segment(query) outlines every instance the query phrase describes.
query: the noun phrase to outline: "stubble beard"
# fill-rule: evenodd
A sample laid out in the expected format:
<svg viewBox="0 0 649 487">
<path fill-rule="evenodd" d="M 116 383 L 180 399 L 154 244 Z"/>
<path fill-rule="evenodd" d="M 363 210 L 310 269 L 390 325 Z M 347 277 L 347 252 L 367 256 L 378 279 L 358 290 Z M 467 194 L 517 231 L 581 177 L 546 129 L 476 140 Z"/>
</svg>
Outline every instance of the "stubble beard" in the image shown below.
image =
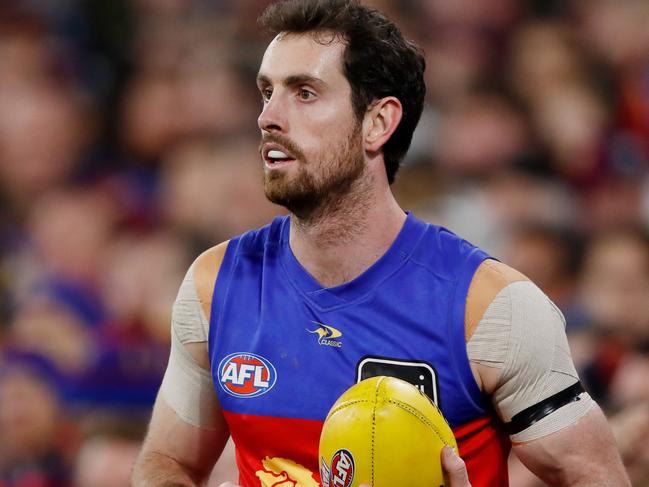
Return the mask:
<svg viewBox="0 0 649 487">
<path fill-rule="evenodd" d="M 291 175 L 281 171 L 264 171 L 264 188 L 267 199 L 286 208 L 303 224 L 313 224 L 325 217 L 339 212 L 345 204 L 352 205 L 355 198 L 353 193 L 361 191 L 362 177 L 365 171 L 365 161 L 360 136 L 360 124 L 356 124 L 342 147 L 336 146 L 324 150 L 310 161 L 304 159 L 296 160 L 299 165 L 297 174 Z"/>
</svg>

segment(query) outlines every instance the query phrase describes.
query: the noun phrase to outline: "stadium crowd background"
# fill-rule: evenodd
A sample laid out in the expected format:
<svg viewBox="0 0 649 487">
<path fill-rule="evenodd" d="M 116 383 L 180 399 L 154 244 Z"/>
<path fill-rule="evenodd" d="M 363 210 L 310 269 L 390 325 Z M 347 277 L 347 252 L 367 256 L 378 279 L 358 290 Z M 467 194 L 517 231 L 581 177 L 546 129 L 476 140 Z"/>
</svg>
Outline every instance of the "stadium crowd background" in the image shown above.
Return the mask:
<svg viewBox="0 0 649 487">
<path fill-rule="evenodd" d="M 187 266 L 200 251 L 239 232 L 265 223 L 282 210 L 264 201 L 256 119 L 261 103 L 253 78 L 267 41 L 258 31 L 255 19 L 268 2 L 255 0 L 14 0 L 0 2 L 0 487 L 124 487 L 167 359 L 171 305 Z M 565 312 L 573 356 L 587 387 L 607 411 L 634 486 L 649 486 L 649 136 L 649 2 L 645 0 L 375 0 L 368 3 L 384 11 L 426 50 L 428 103 L 407 160 L 394 185 L 401 205 L 429 221 L 447 226 L 530 276 Z M 512 461 L 512 486 L 537 486 L 537 482 Z"/>
</svg>

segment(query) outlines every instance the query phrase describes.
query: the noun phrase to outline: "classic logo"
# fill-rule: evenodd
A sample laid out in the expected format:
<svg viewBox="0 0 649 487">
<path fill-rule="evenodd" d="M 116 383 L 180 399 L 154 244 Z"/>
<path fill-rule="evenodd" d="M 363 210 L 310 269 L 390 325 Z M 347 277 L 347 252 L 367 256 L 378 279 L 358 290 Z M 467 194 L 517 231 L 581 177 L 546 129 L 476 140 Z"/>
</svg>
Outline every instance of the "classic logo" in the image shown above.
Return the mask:
<svg viewBox="0 0 649 487">
<path fill-rule="evenodd" d="M 218 369 L 219 381 L 224 391 L 229 394 L 236 397 L 255 397 L 263 394 L 269 391 L 274 385 L 277 378 L 277 374 L 275 368 L 270 361 L 260 355 L 249 353 L 238 352 L 229 355 L 222 359 Z"/>
<path fill-rule="evenodd" d="M 314 330 L 305 329 L 310 333 L 317 334 L 318 336 L 318 343 L 321 345 L 330 346 L 338 348 L 342 347 L 342 342 L 336 339 L 341 337 L 342 333 L 338 330 L 330 326 L 314 321 L 312 322 L 318 326 L 318 328 Z"/>
<path fill-rule="evenodd" d="M 329 474 L 329 487 L 350 487 L 352 484 L 355 471 L 354 466 L 354 460 L 351 452 L 345 449 L 339 449 L 334 454 L 332 458 Z"/>
</svg>

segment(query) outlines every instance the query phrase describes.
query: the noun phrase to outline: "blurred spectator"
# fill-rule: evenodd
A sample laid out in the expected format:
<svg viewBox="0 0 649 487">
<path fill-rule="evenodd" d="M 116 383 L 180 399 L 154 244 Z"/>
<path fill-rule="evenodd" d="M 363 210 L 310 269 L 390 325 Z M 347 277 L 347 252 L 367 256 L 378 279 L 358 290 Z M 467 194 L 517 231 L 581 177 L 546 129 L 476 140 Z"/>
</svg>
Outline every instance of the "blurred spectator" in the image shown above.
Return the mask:
<svg viewBox="0 0 649 487">
<path fill-rule="evenodd" d="M 629 405 L 620 411 L 611 415 L 610 422 L 621 454 L 630 477 L 633 481 L 633 485 L 641 487 L 649 485 L 649 447 L 646 440 L 649 430 L 649 402 L 645 401 Z"/>
<path fill-rule="evenodd" d="M 139 451 L 144 432 L 141 425 L 118 419 L 98 419 L 90 418 L 86 423 L 93 423 L 86 427 L 87 431 L 78 451 L 74 468 L 74 487 L 124 487 L 129 485 L 132 467 Z"/>
<path fill-rule="evenodd" d="M 480 182 L 465 183 L 458 187 L 450 186 L 449 190 L 430 207 L 431 213 L 427 214 L 428 218 L 438 224 L 444 225 L 487 250 L 496 257 L 504 256 L 509 246 L 514 230 L 528 224 L 536 224 L 561 227 L 573 225 L 576 209 L 574 199 L 565 186 L 559 182 L 539 176 L 528 170 L 515 170 L 509 169 L 491 175 Z"/>
<path fill-rule="evenodd" d="M 603 233 L 622 226 L 632 227 L 642 225 L 642 183 L 641 179 L 612 177 L 592 187 L 582 200 L 581 222 L 582 228 L 590 233 Z"/>
<path fill-rule="evenodd" d="M 21 215 L 34 199 L 46 191 L 58 187 L 71 177 L 91 136 L 91 126 L 88 119 L 84 117 L 79 101 L 74 94 L 42 81 L 40 84 L 24 85 L 6 90 L 0 90 L 0 187 L 11 206 Z"/>
<path fill-rule="evenodd" d="M 100 291 L 104 301 L 111 311 L 111 334 L 118 343 L 136 339 L 138 335 L 146 341 L 153 341 L 167 345 L 169 338 L 169 327 L 171 315 L 171 305 L 175 298 L 179 283 L 191 261 L 191 257 L 180 239 L 167 232 L 160 232 L 145 236 L 128 234 L 115 239 L 105 253 L 101 268 Z"/>
<path fill-rule="evenodd" d="M 194 139 L 169 152 L 167 158 L 163 161 L 161 189 L 161 209 L 171 225 L 185 236 L 207 244 L 227 239 L 250 228 L 262 225 L 282 210 L 265 199 L 261 185 L 261 176 L 259 165 L 258 141 L 247 138 L 235 141 L 224 141 L 218 144 L 206 140 Z"/>
<path fill-rule="evenodd" d="M 7 341 L 10 346 L 17 349 L 30 352 L 47 358 L 60 370 L 69 374 L 78 374 L 89 368 L 92 361 L 91 357 L 95 351 L 91 335 L 87 331 L 85 324 L 72 311 L 56 301 L 43 297 L 38 300 L 33 299 L 18 311 L 7 335 Z"/>
<path fill-rule="evenodd" d="M 512 165 L 529 150 L 529 132 L 523 115 L 515 105 L 504 96 L 495 93 L 477 92 L 459 98 L 449 110 L 441 113 L 437 128 L 438 145 L 434 150 L 435 156 L 446 171 L 453 175 L 474 176 L 484 176 Z"/>
<path fill-rule="evenodd" d="M 585 44 L 599 56 L 604 62 L 618 68 L 630 67 L 639 62 L 649 60 L 649 32 L 646 27 L 649 16 L 649 4 L 641 0 L 575 0 L 576 11 L 581 18 L 582 27 L 581 32 L 586 40 Z"/>
<path fill-rule="evenodd" d="M 587 248 L 580 278 L 580 304 L 582 308 L 584 326 L 569 337 L 572 350 L 577 352 L 577 365 L 581 370 L 582 380 L 589 391 L 611 415 L 616 436 L 634 485 L 644 485 L 647 478 L 646 461 L 647 450 L 638 442 L 635 432 L 643 436 L 649 431 L 649 395 L 646 388 L 640 386 L 646 373 L 646 352 L 649 341 L 649 308 L 646 297 L 649 292 L 649 241 L 643 231 L 631 230 L 613 231 L 597 236 Z"/>
<path fill-rule="evenodd" d="M 21 354 L 9 354 L 0 364 L 0 450 L 0 486 L 5 487 L 65 487 L 69 485 L 70 443 L 70 434 L 66 430 L 67 420 L 61 406 L 55 368 L 37 355 Z"/>
<path fill-rule="evenodd" d="M 615 337 L 623 343 L 644 343 L 649 341 L 649 261 L 649 241 L 643 231 L 621 230 L 602 234 L 595 238 L 586 250 L 581 278 L 581 302 L 590 323 L 597 329 Z"/>
<path fill-rule="evenodd" d="M 50 274 L 88 285 L 92 285 L 98 278 L 99 265 L 110 236 L 113 232 L 116 219 L 115 210 L 110 201 L 99 191 L 88 189 L 55 190 L 36 200 L 28 222 L 28 230 L 33 239 L 33 247 L 41 264 Z"/>
<path fill-rule="evenodd" d="M 250 96 L 255 88 L 252 77 L 243 78 L 244 65 L 235 56 L 240 53 L 238 47 L 226 39 L 233 38 L 227 24 L 214 17 L 188 14 L 182 21 L 175 17 L 150 18 L 140 31 L 135 43 L 140 67 L 126 91 L 120 133 L 125 146 L 137 156 L 147 161 L 156 161 L 175 143 L 193 135 L 229 136 L 254 132 L 255 126 L 249 123 L 256 117 L 256 99 Z"/>
<path fill-rule="evenodd" d="M 525 226 L 514 231 L 504 258 L 512 266 L 524 274 L 537 284 L 544 293 L 565 313 L 574 305 L 576 280 L 576 275 L 579 265 L 578 257 L 580 249 L 580 244 L 574 234 L 559 227 L 552 227 L 538 224 Z"/>
</svg>

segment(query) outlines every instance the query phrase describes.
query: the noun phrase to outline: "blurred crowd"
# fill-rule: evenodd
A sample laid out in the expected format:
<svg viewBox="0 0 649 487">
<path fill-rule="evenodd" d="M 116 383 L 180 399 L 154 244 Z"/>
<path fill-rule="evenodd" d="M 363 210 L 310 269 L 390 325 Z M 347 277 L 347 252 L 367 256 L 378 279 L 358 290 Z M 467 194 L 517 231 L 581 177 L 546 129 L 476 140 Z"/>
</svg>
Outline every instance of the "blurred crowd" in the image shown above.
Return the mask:
<svg viewBox="0 0 649 487">
<path fill-rule="evenodd" d="M 123 487 L 128 479 L 167 360 L 171 306 L 187 266 L 203 250 L 242 231 L 264 224 L 283 210 L 266 202 L 263 195 L 256 120 L 261 104 L 254 77 L 268 39 L 257 29 L 256 18 L 269 1 L 261 0 L 0 0 L 0 487 Z M 649 232 L 649 1 L 639 0 L 367 0 L 397 22 L 426 51 L 428 104 L 394 188 L 401 205 L 424 219 L 450 228 L 532 278 L 565 313 L 573 356 L 586 387 L 606 410 L 634 486 L 649 486 Z M 512 458 L 512 486 L 542 486 Z"/>
</svg>

